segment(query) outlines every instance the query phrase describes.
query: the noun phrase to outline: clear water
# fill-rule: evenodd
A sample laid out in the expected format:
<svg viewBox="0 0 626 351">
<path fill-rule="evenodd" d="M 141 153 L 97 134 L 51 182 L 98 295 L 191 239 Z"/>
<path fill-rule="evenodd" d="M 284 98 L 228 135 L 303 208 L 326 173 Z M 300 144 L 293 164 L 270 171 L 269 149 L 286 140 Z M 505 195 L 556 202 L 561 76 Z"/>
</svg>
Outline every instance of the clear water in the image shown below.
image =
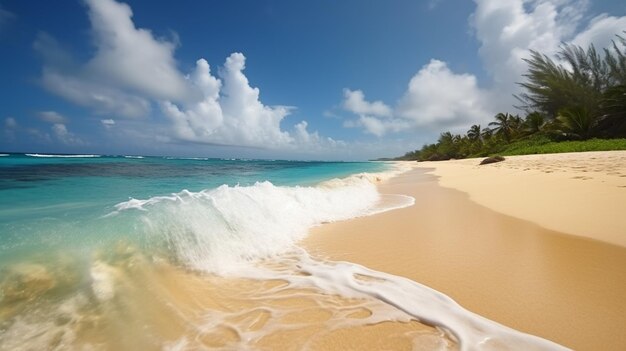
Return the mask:
<svg viewBox="0 0 626 351">
<path fill-rule="evenodd" d="M 113 210 L 115 205 L 131 198 L 145 199 L 179 192 L 183 190 L 194 192 L 216 188 L 221 185 L 251 186 L 258 182 L 268 181 L 278 186 L 313 185 L 322 181 L 361 172 L 379 172 L 387 167 L 384 163 L 364 162 L 304 162 L 300 161 L 266 160 L 187 159 L 167 157 L 154 157 L 132 158 L 121 156 L 81 157 L 39 157 L 20 154 L 0 157 L 0 258 L 23 254 L 23 250 L 33 250 L 53 246 L 70 246 L 82 248 L 101 245 L 108 240 L 124 238 L 131 240 L 139 239 L 135 227 L 136 223 L 125 218 L 102 218 Z"/>
<path fill-rule="evenodd" d="M 445 295 L 408 279 L 379 272 L 348 262 L 332 262 L 312 257 L 297 245 L 312 226 L 413 205 L 413 197 L 379 194 L 375 182 L 400 171 L 398 165 L 370 162 L 359 163 L 199 159 L 83 155 L 79 157 L 51 157 L 39 155 L 0 155 L 0 350 L 115 350 L 294 349 L 328 350 L 326 345 L 343 345 L 331 341 L 333 333 L 355 333 L 351 340 L 365 342 L 353 349 L 371 348 L 369 337 L 382 346 L 405 344 L 407 349 L 468 350 L 563 350 L 557 344 L 512 330 L 467 311 Z M 370 334 L 375 327 L 393 327 L 394 332 Z"/>
</svg>

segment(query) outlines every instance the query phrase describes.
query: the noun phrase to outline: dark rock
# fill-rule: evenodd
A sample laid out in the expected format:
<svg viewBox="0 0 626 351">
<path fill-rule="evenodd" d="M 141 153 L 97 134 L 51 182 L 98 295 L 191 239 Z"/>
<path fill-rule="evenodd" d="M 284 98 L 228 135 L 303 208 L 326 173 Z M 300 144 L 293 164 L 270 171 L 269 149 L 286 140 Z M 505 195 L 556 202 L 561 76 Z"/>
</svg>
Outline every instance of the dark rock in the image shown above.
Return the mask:
<svg viewBox="0 0 626 351">
<path fill-rule="evenodd" d="M 480 165 L 482 165 L 494 163 L 500 162 L 505 160 L 505 158 L 501 156 L 497 155 L 499 156 L 489 157 L 485 159 L 480 162 Z"/>
</svg>

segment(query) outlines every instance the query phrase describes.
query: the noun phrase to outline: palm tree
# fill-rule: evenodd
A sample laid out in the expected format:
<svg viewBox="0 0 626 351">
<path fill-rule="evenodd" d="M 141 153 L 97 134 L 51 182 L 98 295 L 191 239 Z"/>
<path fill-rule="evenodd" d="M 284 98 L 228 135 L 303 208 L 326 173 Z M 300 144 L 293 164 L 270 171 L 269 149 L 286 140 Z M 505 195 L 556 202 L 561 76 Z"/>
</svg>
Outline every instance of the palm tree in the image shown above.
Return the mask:
<svg viewBox="0 0 626 351">
<path fill-rule="evenodd" d="M 496 121 L 489 123 L 489 126 L 495 127 L 491 130 L 497 135 L 503 136 L 508 143 L 510 141 L 513 130 L 514 124 L 516 123 L 510 114 L 506 113 L 499 113 L 494 117 Z"/>
<path fill-rule="evenodd" d="M 515 116 L 510 116 L 511 134 L 511 139 L 515 139 L 519 137 L 523 132 L 524 123 L 522 119 L 519 115 L 513 115 Z"/>
<path fill-rule="evenodd" d="M 472 141 L 475 141 L 480 140 L 481 136 L 481 126 L 479 125 L 472 125 L 468 131 L 467 133 L 467 137 Z"/>
<path fill-rule="evenodd" d="M 589 139 L 593 134 L 597 125 L 597 117 L 586 108 L 581 106 L 575 106 L 561 109 L 556 119 L 560 122 L 561 130 L 566 133 L 582 139 Z"/>
<path fill-rule="evenodd" d="M 491 138 L 493 134 L 493 130 L 487 127 L 482 130 L 481 136 L 483 140 L 487 140 Z"/>
<path fill-rule="evenodd" d="M 604 92 L 601 102 L 601 109 L 603 114 L 600 118 L 599 123 L 599 129 L 601 129 L 609 136 L 626 136 L 626 84 L 614 86 L 608 89 Z"/>
<path fill-rule="evenodd" d="M 543 115 L 539 112 L 531 112 L 531 113 L 527 115 L 524 121 L 524 126 L 527 132 L 531 134 L 535 134 L 541 130 L 545 122 L 545 119 Z"/>
</svg>

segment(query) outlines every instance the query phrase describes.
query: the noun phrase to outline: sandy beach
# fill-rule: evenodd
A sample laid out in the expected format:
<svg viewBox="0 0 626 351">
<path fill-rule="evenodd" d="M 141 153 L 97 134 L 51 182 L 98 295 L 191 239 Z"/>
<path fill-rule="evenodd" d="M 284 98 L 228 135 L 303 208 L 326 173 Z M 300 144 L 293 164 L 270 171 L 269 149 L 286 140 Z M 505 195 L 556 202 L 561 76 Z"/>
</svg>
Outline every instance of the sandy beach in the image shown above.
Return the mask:
<svg viewBox="0 0 626 351">
<path fill-rule="evenodd" d="M 417 203 L 411 207 L 343 222 L 332 223 L 315 228 L 302 245 L 319 257 L 358 263 L 374 269 L 406 277 L 443 292 L 468 309 L 510 327 L 551 340 L 576 350 L 623 350 L 626 346 L 626 334 L 622 333 L 626 322 L 626 235 L 626 152 L 594 152 L 586 153 L 508 157 L 504 162 L 479 167 L 477 159 L 418 164 L 417 168 L 381 184 L 380 191 L 384 194 L 406 194 L 415 197 Z"/>
</svg>

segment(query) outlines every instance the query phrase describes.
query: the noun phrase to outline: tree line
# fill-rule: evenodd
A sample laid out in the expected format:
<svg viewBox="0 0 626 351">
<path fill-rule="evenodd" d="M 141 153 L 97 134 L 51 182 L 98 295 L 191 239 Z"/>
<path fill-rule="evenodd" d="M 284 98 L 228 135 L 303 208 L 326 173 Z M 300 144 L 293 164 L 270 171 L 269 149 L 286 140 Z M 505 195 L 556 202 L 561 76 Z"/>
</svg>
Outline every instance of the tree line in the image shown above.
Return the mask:
<svg viewBox="0 0 626 351">
<path fill-rule="evenodd" d="M 565 44 L 561 46 L 555 60 L 544 54 L 531 50 L 530 57 L 524 60 L 528 65 L 528 71 L 523 75 L 524 81 L 519 83 L 523 92 L 515 96 L 520 105 L 514 107 L 523 112 L 523 118 L 519 114 L 499 113 L 494 116 L 494 120 L 484 127 L 479 124 L 472 125 L 464 135 L 447 132 L 441 133 L 436 143 L 424 145 L 421 149 L 407 153 L 398 159 L 411 160 L 444 160 L 486 156 L 502 152 L 515 143 L 544 143 L 548 141 L 585 140 L 593 138 L 605 139 L 626 137 L 626 37 L 617 35 L 611 46 L 598 51 L 592 44 L 586 49 L 579 46 Z"/>
</svg>

